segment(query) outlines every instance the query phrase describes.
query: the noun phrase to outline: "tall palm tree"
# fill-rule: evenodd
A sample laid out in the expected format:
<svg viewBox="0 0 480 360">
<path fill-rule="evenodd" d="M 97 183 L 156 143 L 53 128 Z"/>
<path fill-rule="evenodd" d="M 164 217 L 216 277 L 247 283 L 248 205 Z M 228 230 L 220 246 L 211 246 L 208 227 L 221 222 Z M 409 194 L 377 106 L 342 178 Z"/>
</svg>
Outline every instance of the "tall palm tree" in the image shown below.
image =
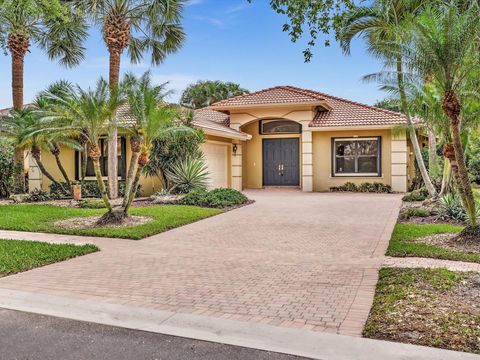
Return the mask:
<svg viewBox="0 0 480 360">
<path fill-rule="evenodd" d="M 406 117 L 408 130 L 421 175 L 430 196 L 435 197 L 437 193 L 428 174 L 422 155 L 415 128 L 410 115 L 405 85 L 404 60 L 400 45 L 408 41 L 408 28 L 411 18 L 419 14 L 424 6 L 425 0 L 378 0 L 369 6 L 356 8 L 346 13 L 345 19 L 338 34 L 341 45 L 345 53 L 349 54 L 351 41 L 357 36 L 361 36 L 366 40 L 369 52 L 385 61 L 387 66 L 394 66 L 396 79 L 396 84 L 400 98 L 402 110 Z"/>
<path fill-rule="evenodd" d="M 134 64 L 140 62 L 147 51 L 151 54 L 150 60 L 153 65 L 158 65 L 163 62 L 166 56 L 177 51 L 183 43 L 185 36 L 181 23 L 181 17 L 184 1 L 180 0 L 75 0 L 76 5 L 92 17 L 93 21 L 101 28 L 105 44 L 109 52 L 109 83 L 112 89 L 119 86 L 121 55 L 126 48 L 130 59 Z M 117 131 L 113 120 L 109 130 L 110 139 L 108 149 L 108 170 L 109 192 L 110 198 L 116 198 L 118 194 Z"/>
<path fill-rule="evenodd" d="M 415 37 L 412 42 L 414 46 L 409 48 L 412 66 L 418 69 L 421 75 L 435 79 L 442 92 L 442 109 L 450 121 L 450 127 L 452 143 L 445 146 L 445 155 L 449 158 L 455 180 L 472 228 L 477 228 L 476 206 L 466 164 L 464 148 L 462 144 L 461 131 L 461 122 L 465 119 L 462 115 L 463 108 L 460 94 L 467 86 L 471 85 L 471 79 L 478 75 L 480 67 L 480 62 L 478 58 L 478 39 L 480 32 L 480 25 L 479 6 L 473 1 L 468 9 L 458 9 L 458 3 L 451 1 L 433 8 L 428 8 L 415 25 Z M 476 80 L 476 88 L 470 89 L 477 94 L 480 89 Z"/>
<path fill-rule="evenodd" d="M 117 110 L 123 104 L 124 100 L 118 95 L 116 91 L 110 91 L 109 85 L 104 79 L 100 79 L 97 83 L 94 89 L 84 90 L 77 86 L 69 86 L 60 94 L 56 94 L 45 92 L 43 96 L 51 100 L 54 105 L 49 121 L 63 122 L 65 121 L 70 122 L 69 131 L 75 130 L 85 138 L 88 150 L 88 155 L 92 161 L 98 186 L 103 200 L 107 208 L 107 215 L 113 214 L 113 207 L 107 194 L 106 188 L 102 176 L 100 165 L 100 161 L 101 151 L 99 145 L 99 141 L 102 136 L 107 133 L 110 119 L 114 118 Z"/>
<path fill-rule="evenodd" d="M 73 11 L 70 7 L 60 0 L 52 0 L 45 2 L 30 0 L 19 1 L 15 0 L 4 0 L 0 5 L 0 29 L 3 33 L 0 37 L 7 41 L 4 45 L 12 57 L 12 96 L 14 109 L 22 111 L 24 104 L 23 90 L 24 76 L 24 59 L 32 44 L 35 44 L 46 51 L 50 59 L 58 59 L 61 64 L 69 67 L 78 65 L 84 57 L 84 49 L 82 44 L 87 35 L 86 25 L 81 16 Z M 23 168 L 24 154 L 18 149 L 14 155 L 15 161 L 20 171 L 17 172 L 17 187 L 20 192 L 25 192 L 25 182 Z"/>
</svg>

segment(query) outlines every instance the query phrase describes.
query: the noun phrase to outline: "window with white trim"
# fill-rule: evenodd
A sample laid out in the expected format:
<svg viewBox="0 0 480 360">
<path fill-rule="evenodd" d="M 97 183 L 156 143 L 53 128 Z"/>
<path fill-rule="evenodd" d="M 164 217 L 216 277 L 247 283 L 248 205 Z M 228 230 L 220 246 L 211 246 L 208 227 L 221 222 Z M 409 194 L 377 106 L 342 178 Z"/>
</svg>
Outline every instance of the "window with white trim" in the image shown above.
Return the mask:
<svg viewBox="0 0 480 360">
<path fill-rule="evenodd" d="M 366 138 L 332 138 L 332 170 L 333 176 L 381 176 L 381 137 L 370 137 Z"/>
</svg>

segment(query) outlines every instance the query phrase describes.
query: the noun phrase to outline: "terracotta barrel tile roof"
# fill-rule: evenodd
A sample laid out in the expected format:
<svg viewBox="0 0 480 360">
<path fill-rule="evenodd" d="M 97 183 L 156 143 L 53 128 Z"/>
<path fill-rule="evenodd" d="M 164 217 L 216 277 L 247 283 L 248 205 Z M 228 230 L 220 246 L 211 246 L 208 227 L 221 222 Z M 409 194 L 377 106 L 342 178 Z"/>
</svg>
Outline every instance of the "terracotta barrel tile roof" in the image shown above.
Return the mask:
<svg viewBox="0 0 480 360">
<path fill-rule="evenodd" d="M 393 126 L 406 124 L 406 118 L 403 114 L 379 108 L 328 95 L 323 94 L 332 108 L 328 111 L 318 111 L 313 120 L 309 125 L 311 127 L 329 127 L 352 126 L 362 126 L 389 125 Z"/>
<path fill-rule="evenodd" d="M 303 103 L 324 101 L 331 108 L 324 111 L 320 108 L 313 120 L 308 126 L 313 127 L 372 126 L 393 126 L 406 124 L 406 117 L 402 114 L 378 108 L 311 90 L 302 89 L 291 86 L 278 86 L 249 94 L 243 95 L 220 101 L 212 105 L 215 109 L 223 108 L 227 111 L 229 107 L 254 105 L 271 104 L 286 104 Z M 227 114 L 219 113 L 223 115 L 209 115 L 212 119 L 217 116 L 224 118 Z M 221 121 L 228 124 L 226 120 Z"/>
<path fill-rule="evenodd" d="M 230 122 L 230 118 L 228 114 L 218 111 L 213 110 L 209 108 L 204 108 L 196 110 L 195 109 L 194 116 L 194 121 L 197 120 L 201 120 L 203 119 L 223 124 L 224 125 L 229 126 Z"/>
<path fill-rule="evenodd" d="M 243 106 L 248 105 L 275 104 L 301 103 L 310 102 L 318 102 L 324 100 L 322 96 L 300 89 L 287 86 L 278 86 L 239 96 L 217 102 L 211 105 L 215 107 Z"/>
</svg>

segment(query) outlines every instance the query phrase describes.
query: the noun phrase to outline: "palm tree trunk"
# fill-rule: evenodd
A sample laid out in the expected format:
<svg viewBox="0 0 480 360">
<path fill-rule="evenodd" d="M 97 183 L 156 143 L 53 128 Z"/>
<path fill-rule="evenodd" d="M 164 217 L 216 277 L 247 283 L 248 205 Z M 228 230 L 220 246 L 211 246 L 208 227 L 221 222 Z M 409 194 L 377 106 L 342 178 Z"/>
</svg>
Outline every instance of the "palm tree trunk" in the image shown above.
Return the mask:
<svg viewBox="0 0 480 360">
<path fill-rule="evenodd" d="M 82 186 L 83 184 L 86 176 L 88 157 L 88 153 L 87 144 L 84 144 L 83 146 L 81 160 L 81 170 L 80 179 Z"/>
<path fill-rule="evenodd" d="M 14 159 L 15 185 L 15 193 L 20 194 L 22 194 L 26 192 L 26 188 L 24 169 L 25 168 L 24 163 L 24 150 L 22 149 L 15 149 L 13 157 Z"/>
<path fill-rule="evenodd" d="M 454 156 L 455 161 L 451 163 L 452 167 L 452 171 L 455 176 L 464 207 L 470 220 L 470 225 L 475 228 L 477 226 L 476 211 L 476 206 L 472 188 L 468 174 L 462 142 L 461 138 L 459 125 L 460 121 L 459 116 L 460 116 L 461 106 L 457 96 L 454 92 L 446 92 L 442 102 L 442 109 L 449 118 L 452 138 L 452 143 L 454 151 Z M 453 157 L 451 156 L 448 158 L 452 159 Z"/>
<path fill-rule="evenodd" d="M 61 164 L 60 153 L 60 148 L 56 145 L 52 148 L 51 152 L 54 156 L 57 164 L 57 166 L 66 182 L 69 189 L 71 188 L 71 183 L 67 173 L 62 163 Z"/>
<path fill-rule="evenodd" d="M 124 205 L 124 210 L 125 214 L 128 214 L 129 208 L 130 208 L 137 191 L 140 179 L 143 169 L 148 162 L 148 155 L 146 152 L 142 152 L 139 157 L 138 161 L 138 165 L 132 185 L 128 200 L 125 206 Z"/>
<path fill-rule="evenodd" d="M 116 199 L 118 196 L 118 158 L 117 141 L 118 133 L 116 123 L 112 119 L 109 130 L 108 155 L 108 181 L 109 195 L 110 199 Z M 120 68 L 120 57 L 121 53 L 116 49 L 109 48 L 110 57 L 109 58 L 109 84 L 111 89 L 117 89 L 119 84 Z"/>
<path fill-rule="evenodd" d="M 139 137 L 133 136 L 130 138 L 131 150 L 131 157 L 127 174 L 125 184 L 125 191 L 122 206 L 125 207 L 128 201 L 131 192 L 132 186 L 138 163 L 138 161 L 141 151 L 141 142 Z"/>
<path fill-rule="evenodd" d="M 8 34 L 8 47 L 11 53 L 12 59 L 12 65 L 11 69 L 12 73 L 12 94 L 13 106 L 15 110 L 22 110 L 24 105 L 23 100 L 24 57 L 29 47 L 29 40 L 25 36 L 12 33 Z M 14 161 L 16 174 L 15 179 L 16 183 L 15 185 L 17 193 L 25 193 L 26 191 L 24 164 L 24 151 L 20 149 L 16 149 L 14 155 Z"/>
<path fill-rule="evenodd" d="M 20 54 L 16 52 L 12 52 L 12 89 L 13 105 L 14 109 L 19 110 L 23 110 L 23 87 L 24 65 L 24 54 Z"/>
<path fill-rule="evenodd" d="M 98 187 L 101 193 L 102 200 L 103 200 L 109 213 L 113 212 L 112 211 L 112 206 L 109 199 L 102 176 L 100 166 L 100 150 L 98 145 L 89 145 L 89 155 L 92 160 L 93 164 Z"/>
<path fill-rule="evenodd" d="M 451 170 L 451 166 L 449 161 L 446 157 L 444 160 L 444 166 L 442 180 L 441 190 L 438 196 L 442 196 L 449 192 L 451 179 L 452 172 Z"/>
<path fill-rule="evenodd" d="M 429 174 L 430 178 L 436 178 L 438 175 L 437 153 L 437 141 L 436 136 L 432 128 L 428 128 L 429 151 Z"/>
<path fill-rule="evenodd" d="M 407 126 L 412 144 L 414 152 L 421 175 L 426 187 L 428 192 L 431 197 L 436 197 L 437 193 L 435 188 L 432 183 L 428 174 L 421 152 L 415 128 L 411 120 L 409 113 L 408 104 L 405 90 L 405 86 L 403 76 L 403 72 L 402 59 L 400 54 L 397 58 L 397 79 L 402 109 L 406 117 L 407 121 Z"/>
<path fill-rule="evenodd" d="M 61 184 L 53 177 L 45 167 L 41 159 L 41 153 L 40 149 L 36 146 L 32 146 L 31 151 L 32 156 L 35 160 L 43 175 L 44 175 L 51 181 L 59 186 L 64 192 L 65 190 Z"/>
</svg>

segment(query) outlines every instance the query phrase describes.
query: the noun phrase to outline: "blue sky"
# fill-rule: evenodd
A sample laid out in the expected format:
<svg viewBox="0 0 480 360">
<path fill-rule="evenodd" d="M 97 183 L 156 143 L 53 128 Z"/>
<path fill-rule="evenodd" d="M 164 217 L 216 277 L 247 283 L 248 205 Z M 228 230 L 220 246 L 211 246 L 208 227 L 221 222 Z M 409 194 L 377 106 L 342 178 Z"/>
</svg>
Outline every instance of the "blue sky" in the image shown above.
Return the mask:
<svg viewBox="0 0 480 360">
<path fill-rule="evenodd" d="M 184 23 L 187 39 L 182 49 L 174 55 L 169 56 L 164 63 L 151 69 L 157 82 L 170 82 L 169 87 L 176 92 L 169 100 L 176 101 L 187 85 L 200 79 L 233 81 L 252 91 L 278 85 L 290 85 L 312 89 L 370 104 L 385 97 L 375 84 L 367 84 L 361 81 L 362 76 L 381 70 L 381 64 L 365 52 L 365 44 L 359 39 L 353 43 L 351 56 L 344 56 L 336 43 L 332 41 L 332 46 L 325 48 L 321 40 L 314 50 L 314 57 L 310 63 L 304 63 L 302 51 L 305 47 L 305 40 L 293 45 L 287 34 L 280 31 L 285 19 L 272 11 L 267 0 L 253 0 L 251 4 L 244 0 L 191 0 L 184 10 Z M 108 76 L 108 54 L 98 30 L 92 29 L 86 45 L 88 50 L 86 60 L 76 68 L 66 69 L 48 59 L 42 51 L 33 47 L 25 60 L 25 102 L 32 100 L 36 93 L 55 80 L 66 79 L 86 87 L 93 85 L 98 76 Z M 10 57 L 0 56 L 0 65 L 2 80 L 0 90 L 0 107 L 11 106 L 10 73 Z M 123 57 L 122 72 L 131 71 L 140 74 L 150 68 L 148 57 L 142 64 L 132 65 Z"/>
</svg>

